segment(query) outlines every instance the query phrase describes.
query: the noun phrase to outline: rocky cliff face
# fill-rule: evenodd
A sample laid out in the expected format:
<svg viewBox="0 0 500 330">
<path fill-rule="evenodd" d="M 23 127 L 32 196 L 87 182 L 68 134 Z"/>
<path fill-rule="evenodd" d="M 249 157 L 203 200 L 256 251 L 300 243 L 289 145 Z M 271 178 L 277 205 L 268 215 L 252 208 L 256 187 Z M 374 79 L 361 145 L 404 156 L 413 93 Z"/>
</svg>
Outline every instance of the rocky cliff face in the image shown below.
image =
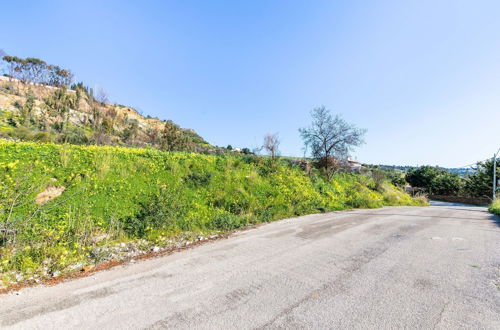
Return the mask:
<svg viewBox="0 0 500 330">
<path fill-rule="evenodd" d="M 69 89 L 24 82 L 0 75 L 0 137 L 16 137 L 18 131 L 46 132 L 45 136 L 54 139 L 59 134 L 71 132 L 80 135 L 83 141 L 92 141 L 102 144 L 156 146 L 160 144 L 159 138 L 165 125 L 165 121 L 140 114 L 136 109 L 127 106 L 97 101 L 90 90 L 82 85 L 74 85 Z M 189 136 L 196 147 L 210 146 L 194 130 L 178 128 L 181 133 Z"/>
</svg>

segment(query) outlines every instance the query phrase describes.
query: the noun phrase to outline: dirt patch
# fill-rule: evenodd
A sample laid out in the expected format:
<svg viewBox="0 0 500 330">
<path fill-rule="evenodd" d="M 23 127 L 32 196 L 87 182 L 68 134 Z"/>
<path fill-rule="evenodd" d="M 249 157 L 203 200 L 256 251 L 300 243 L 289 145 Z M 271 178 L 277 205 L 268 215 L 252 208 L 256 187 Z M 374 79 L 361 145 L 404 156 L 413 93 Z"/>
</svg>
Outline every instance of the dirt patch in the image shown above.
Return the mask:
<svg viewBox="0 0 500 330">
<path fill-rule="evenodd" d="M 433 282 L 427 279 L 423 278 L 419 278 L 414 281 L 414 287 L 421 290 L 428 290 L 433 289 L 437 287 Z"/>
<path fill-rule="evenodd" d="M 42 192 L 38 194 L 35 198 L 35 203 L 39 205 L 42 205 L 58 197 L 64 192 L 66 188 L 63 186 L 57 187 L 53 186 L 49 186 Z"/>
</svg>

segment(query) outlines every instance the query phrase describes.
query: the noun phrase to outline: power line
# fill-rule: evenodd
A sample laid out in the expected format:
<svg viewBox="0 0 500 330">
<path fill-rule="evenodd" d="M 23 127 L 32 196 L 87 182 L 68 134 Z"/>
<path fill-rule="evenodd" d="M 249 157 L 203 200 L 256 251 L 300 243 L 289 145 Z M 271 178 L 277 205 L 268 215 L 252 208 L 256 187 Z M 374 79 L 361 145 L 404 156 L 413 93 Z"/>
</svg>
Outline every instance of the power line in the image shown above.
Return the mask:
<svg viewBox="0 0 500 330">
<path fill-rule="evenodd" d="M 459 167 L 457 168 L 465 168 L 475 166 L 477 166 L 477 164 L 483 162 L 491 160 L 491 158 L 489 158 L 479 161 L 476 162 L 472 164 Z"/>
</svg>

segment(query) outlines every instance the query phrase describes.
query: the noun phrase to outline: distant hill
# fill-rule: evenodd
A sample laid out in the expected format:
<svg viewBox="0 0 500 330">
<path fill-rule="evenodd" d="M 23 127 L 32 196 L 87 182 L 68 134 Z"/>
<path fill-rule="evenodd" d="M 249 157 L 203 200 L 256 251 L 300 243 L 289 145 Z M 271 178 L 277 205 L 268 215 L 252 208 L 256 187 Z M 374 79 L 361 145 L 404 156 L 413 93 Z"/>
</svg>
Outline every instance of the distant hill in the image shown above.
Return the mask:
<svg viewBox="0 0 500 330">
<path fill-rule="evenodd" d="M 473 168 L 449 168 L 439 167 L 451 173 L 457 174 L 458 175 L 462 177 L 464 177 L 469 174 L 474 174 L 477 170 Z M 377 165 L 377 166 L 388 169 L 403 171 L 405 172 L 413 168 L 418 168 L 418 166 L 410 166 L 390 165 Z"/>
<path fill-rule="evenodd" d="M 181 128 L 173 122 L 142 115 L 132 107 L 109 103 L 107 93 L 103 90 L 95 91 L 81 83 L 70 84 L 72 76 L 71 72 L 46 63 L 42 60 L 30 58 L 25 59 L 9 56 L 3 56 L 3 66 L 8 68 L 0 78 L 0 137 L 7 139 L 63 143 L 133 146 L 149 146 L 166 150 L 199 151 L 214 149 L 192 129 Z"/>
</svg>

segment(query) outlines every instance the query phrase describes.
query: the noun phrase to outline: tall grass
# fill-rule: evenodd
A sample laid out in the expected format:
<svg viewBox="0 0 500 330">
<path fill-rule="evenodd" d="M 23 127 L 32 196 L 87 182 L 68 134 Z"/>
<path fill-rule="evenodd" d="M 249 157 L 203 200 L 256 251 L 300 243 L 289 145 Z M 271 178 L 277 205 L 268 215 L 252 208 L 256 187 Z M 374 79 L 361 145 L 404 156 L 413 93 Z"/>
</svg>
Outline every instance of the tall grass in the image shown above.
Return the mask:
<svg viewBox="0 0 500 330">
<path fill-rule="evenodd" d="M 73 265 L 100 262 L 105 247 L 120 242 L 137 242 L 141 248 L 147 248 L 154 244 L 165 244 L 182 235 L 208 235 L 215 232 L 226 231 L 253 224 L 310 213 L 353 208 L 372 208 L 387 205 L 411 205 L 422 204 L 388 183 L 378 185 L 369 177 L 347 173 L 337 174 L 330 181 L 319 175 L 307 175 L 300 169 L 285 161 L 275 163 L 256 156 L 221 156 L 184 153 L 167 153 L 152 149 L 135 149 L 114 147 L 80 146 L 8 142 L 0 139 L 0 277 L 5 283 L 14 281 L 16 277 L 45 276 L 70 269 Z M 111 253 L 106 258 L 119 258 Z"/>
</svg>

